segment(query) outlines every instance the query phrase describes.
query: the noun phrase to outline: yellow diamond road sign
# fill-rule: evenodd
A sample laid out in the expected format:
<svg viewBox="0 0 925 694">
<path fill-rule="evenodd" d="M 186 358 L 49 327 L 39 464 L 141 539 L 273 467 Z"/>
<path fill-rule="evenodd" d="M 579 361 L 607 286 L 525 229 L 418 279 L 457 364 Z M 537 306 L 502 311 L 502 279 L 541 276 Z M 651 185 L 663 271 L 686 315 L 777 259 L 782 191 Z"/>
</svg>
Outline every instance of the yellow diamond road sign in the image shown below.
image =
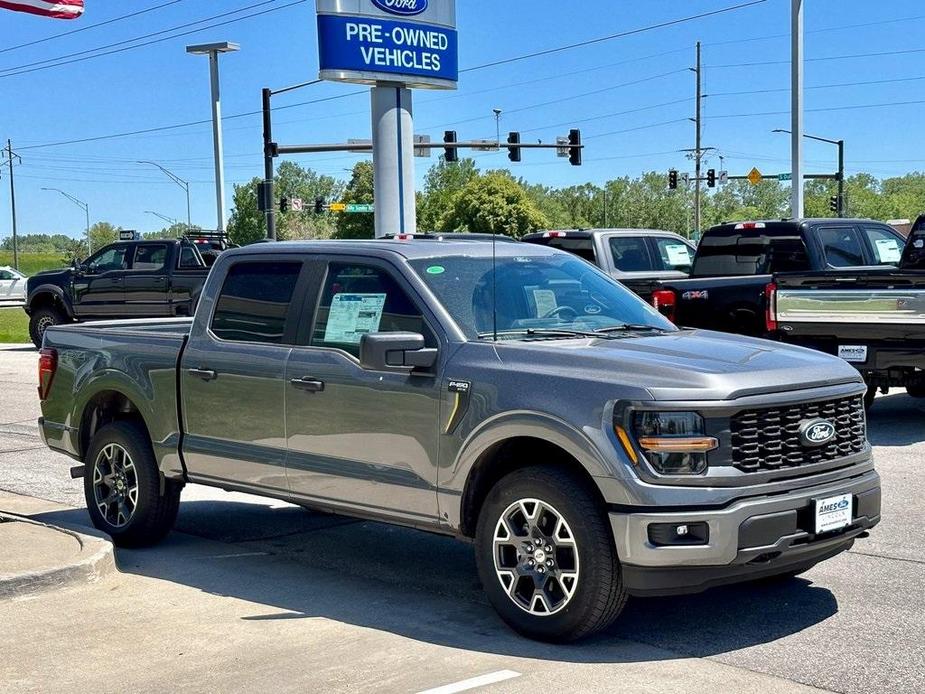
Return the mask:
<svg viewBox="0 0 925 694">
<path fill-rule="evenodd" d="M 329 211 L 334 212 L 342 212 L 346 211 L 347 207 L 346 203 L 333 203 L 328 206 Z"/>
<path fill-rule="evenodd" d="M 762 179 L 762 175 L 760 171 L 755 167 L 749 173 L 747 177 L 749 181 L 752 185 L 757 185 Z"/>
</svg>

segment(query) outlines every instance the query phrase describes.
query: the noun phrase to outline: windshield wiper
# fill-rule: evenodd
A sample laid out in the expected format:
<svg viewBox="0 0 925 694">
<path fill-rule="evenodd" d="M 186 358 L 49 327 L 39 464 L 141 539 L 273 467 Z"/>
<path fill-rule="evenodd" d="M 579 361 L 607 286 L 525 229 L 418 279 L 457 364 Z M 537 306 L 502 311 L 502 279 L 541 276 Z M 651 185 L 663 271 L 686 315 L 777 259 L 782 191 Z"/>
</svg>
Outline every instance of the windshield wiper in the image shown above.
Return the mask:
<svg viewBox="0 0 925 694">
<path fill-rule="evenodd" d="M 567 338 L 576 337 L 600 339 L 606 339 L 606 337 L 600 333 L 567 329 L 549 328 L 524 328 L 522 329 L 498 331 L 497 335 L 500 337 L 509 337 L 519 335 L 524 335 L 528 337 L 532 337 Z M 483 332 L 478 334 L 479 339 L 485 339 L 494 337 L 494 332 Z"/>
<path fill-rule="evenodd" d="M 594 332 L 599 333 L 620 332 L 637 331 L 645 331 L 668 332 L 670 331 L 668 329 L 656 326 L 645 324 L 626 323 L 599 329 Z"/>
</svg>

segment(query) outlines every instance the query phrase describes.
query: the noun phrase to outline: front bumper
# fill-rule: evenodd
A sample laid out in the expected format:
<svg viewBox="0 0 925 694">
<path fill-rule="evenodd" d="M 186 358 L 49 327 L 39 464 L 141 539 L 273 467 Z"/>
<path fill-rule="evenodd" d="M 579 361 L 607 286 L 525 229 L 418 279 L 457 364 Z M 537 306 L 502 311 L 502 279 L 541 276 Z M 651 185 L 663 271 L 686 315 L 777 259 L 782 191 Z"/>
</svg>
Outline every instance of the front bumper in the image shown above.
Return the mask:
<svg viewBox="0 0 925 694">
<path fill-rule="evenodd" d="M 799 490 L 788 494 L 742 499 L 720 509 L 673 509 L 669 512 L 623 510 L 609 514 L 618 553 L 622 563 L 624 584 L 630 593 L 636 595 L 665 595 L 698 592 L 714 586 L 806 569 L 851 547 L 856 537 L 880 521 L 880 477 L 874 470 L 855 477 Z M 813 525 L 813 500 L 835 496 L 849 492 L 853 499 L 852 522 L 846 529 L 815 536 Z M 654 523 L 685 524 L 706 523 L 709 529 L 708 538 L 703 544 L 656 546 L 649 541 L 649 526 Z"/>
</svg>

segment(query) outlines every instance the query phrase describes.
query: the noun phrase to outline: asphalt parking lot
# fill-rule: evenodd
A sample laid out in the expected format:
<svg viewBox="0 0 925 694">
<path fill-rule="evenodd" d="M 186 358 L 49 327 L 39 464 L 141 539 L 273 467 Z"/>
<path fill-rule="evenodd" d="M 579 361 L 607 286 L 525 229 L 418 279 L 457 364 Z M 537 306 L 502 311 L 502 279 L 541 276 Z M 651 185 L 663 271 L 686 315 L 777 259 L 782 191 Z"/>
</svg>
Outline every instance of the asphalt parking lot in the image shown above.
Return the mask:
<svg viewBox="0 0 925 694">
<path fill-rule="evenodd" d="M 877 397 L 868 425 L 883 483 L 884 521 L 850 551 L 790 581 L 716 589 L 686 598 L 633 599 L 612 631 L 580 644 L 558 647 L 530 642 L 508 631 L 482 597 L 470 547 L 452 540 L 385 525 L 311 513 L 286 504 L 196 487 L 186 488 L 176 531 L 161 547 L 143 551 L 116 551 L 121 573 L 101 583 L 0 604 L 6 642 L 0 653 L 0 683 L 4 691 L 61 691 L 93 686 L 95 691 L 187 689 L 338 691 L 455 691 L 482 683 L 484 691 L 810 691 L 804 687 L 848 693 L 925 691 L 925 461 L 925 402 L 900 393 Z M 0 347 L 0 489 L 50 501 L 43 519 L 89 526 L 80 482 L 69 479 L 70 461 L 43 448 L 36 431 L 35 350 L 26 346 Z"/>
</svg>

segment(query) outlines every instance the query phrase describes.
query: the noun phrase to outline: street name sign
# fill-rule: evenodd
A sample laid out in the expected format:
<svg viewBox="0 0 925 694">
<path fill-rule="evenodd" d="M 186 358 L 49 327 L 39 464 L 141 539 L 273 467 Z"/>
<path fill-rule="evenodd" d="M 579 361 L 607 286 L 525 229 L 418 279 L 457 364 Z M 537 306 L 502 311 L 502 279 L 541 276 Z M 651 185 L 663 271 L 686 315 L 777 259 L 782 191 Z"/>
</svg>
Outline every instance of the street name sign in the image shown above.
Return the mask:
<svg viewBox="0 0 925 694">
<path fill-rule="evenodd" d="M 458 40 L 456 28 L 455 0 L 317 0 L 320 79 L 374 85 L 380 82 L 400 83 L 409 88 L 455 89 L 458 78 Z"/>
<path fill-rule="evenodd" d="M 375 208 L 374 204 L 347 204 L 345 212 L 350 213 L 374 213 Z"/>
<path fill-rule="evenodd" d="M 777 176 L 778 181 L 784 182 L 787 181 L 791 181 L 792 177 L 791 173 L 782 173 Z"/>
</svg>

